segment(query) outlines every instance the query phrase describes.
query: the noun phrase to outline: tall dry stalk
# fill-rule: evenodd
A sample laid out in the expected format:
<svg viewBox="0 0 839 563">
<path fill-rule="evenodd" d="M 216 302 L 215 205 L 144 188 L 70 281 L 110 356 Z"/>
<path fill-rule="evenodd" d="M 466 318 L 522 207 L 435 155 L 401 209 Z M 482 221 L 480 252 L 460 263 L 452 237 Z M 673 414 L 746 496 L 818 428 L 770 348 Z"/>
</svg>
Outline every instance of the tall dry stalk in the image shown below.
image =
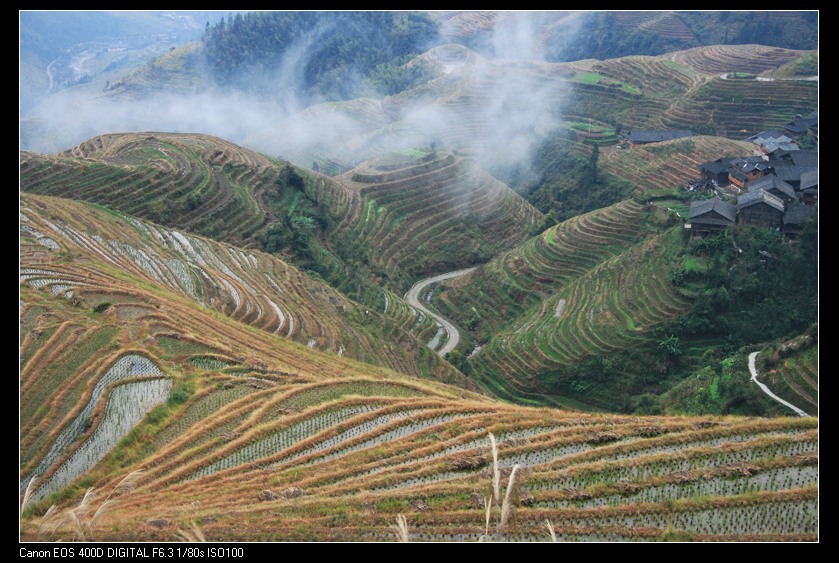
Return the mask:
<svg viewBox="0 0 839 563">
<path fill-rule="evenodd" d="M 29 502 L 32 490 L 34 489 L 35 478 L 33 477 L 29 482 L 26 487 L 22 501 L 20 507 L 20 512 L 19 517 L 21 518 L 24 511 Z"/>
<path fill-rule="evenodd" d="M 136 487 L 138 482 L 142 476 L 144 470 L 139 469 L 130 473 L 117 484 L 105 500 L 107 500 L 114 496 L 118 496 L 125 492 L 133 491 Z"/>
<path fill-rule="evenodd" d="M 493 463 L 492 468 L 492 496 L 484 498 L 485 516 L 485 532 L 479 541 L 490 541 L 489 528 L 493 504 L 500 507 L 499 521 L 497 531 L 499 539 L 501 539 L 514 510 L 514 506 L 518 499 L 518 475 L 521 468 L 520 464 L 515 464 L 512 469 L 509 478 L 503 501 L 501 497 L 501 478 L 498 457 L 498 443 L 493 433 L 489 432 L 488 435 L 490 442 Z"/>
<path fill-rule="evenodd" d="M 396 534 L 399 542 L 410 542 L 406 517 L 402 514 L 397 515 L 397 525 L 391 525 L 391 528 Z"/>
<path fill-rule="evenodd" d="M 517 474 L 520 468 L 520 464 L 515 464 L 512 469 L 509 479 L 504 499 L 501 510 L 501 514 L 498 529 L 498 533 L 499 537 L 502 537 L 510 517 L 514 509 L 514 505 L 517 494 L 517 484 L 516 480 Z"/>
<path fill-rule="evenodd" d="M 485 533 L 481 540 L 484 541 L 488 541 L 489 537 L 489 528 L 491 516 L 492 506 L 492 497 L 484 497 L 485 513 Z"/>
<path fill-rule="evenodd" d="M 190 524 L 189 529 L 185 530 L 179 529 L 177 533 L 183 541 L 192 543 L 199 542 L 205 542 L 207 541 L 199 525 L 194 520 Z"/>
<path fill-rule="evenodd" d="M 492 432 L 489 432 L 489 436 L 491 447 L 491 451 L 493 459 L 493 468 L 492 481 L 493 493 L 496 505 L 499 505 L 501 501 L 500 494 L 500 472 L 498 464 L 498 451 L 496 439 Z"/>
<path fill-rule="evenodd" d="M 63 518 L 55 504 L 52 504 L 42 518 L 36 533 L 36 541 L 40 541 L 42 534 L 46 532 L 51 526 L 51 533 L 55 533 L 63 524 Z"/>
<path fill-rule="evenodd" d="M 125 477 L 114 487 L 102 503 L 94 510 L 97 494 L 95 488 L 91 487 L 87 489 L 79 505 L 73 508 L 66 509 L 61 513 L 54 503 L 43 516 L 36 532 L 36 539 L 40 540 L 43 534 L 49 532 L 54 535 L 66 525 L 70 526 L 71 530 L 80 541 L 93 541 L 93 527 L 106 513 L 114 509 L 120 502 L 112 497 L 119 496 L 134 489 L 142 475 L 142 470 L 136 470 Z M 22 503 L 21 515 L 28 501 L 30 489 L 34 479 L 29 484 Z"/>
<path fill-rule="evenodd" d="M 557 537 L 552 523 L 549 519 L 545 519 L 545 524 L 549 532 L 551 539 L 552 542 L 556 543 L 557 541 Z"/>
</svg>

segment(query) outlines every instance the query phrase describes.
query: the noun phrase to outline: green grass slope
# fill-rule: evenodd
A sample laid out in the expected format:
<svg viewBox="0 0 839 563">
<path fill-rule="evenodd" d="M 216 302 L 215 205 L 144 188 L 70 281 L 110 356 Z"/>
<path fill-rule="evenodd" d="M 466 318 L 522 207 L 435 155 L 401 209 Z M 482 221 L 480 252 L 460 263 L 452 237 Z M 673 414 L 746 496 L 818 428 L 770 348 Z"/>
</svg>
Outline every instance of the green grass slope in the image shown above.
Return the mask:
<svg viewBox="0 0 839 563">
<path fill-rule="evenodd" d="M 393 285 L 404 290 L 417 278 L 485 261 L 496 253 L 525 240 L 541 219 L 541 214 L 506 186 L 461 157 L 444 151 L 424 150 L 392 153 L 365 163 L 339 178 L 351 191 L 352 198 L 345 217 L 335 229 L 336 236 L 370 247 L 370 260 L 392 280 Z"/>
</svg>

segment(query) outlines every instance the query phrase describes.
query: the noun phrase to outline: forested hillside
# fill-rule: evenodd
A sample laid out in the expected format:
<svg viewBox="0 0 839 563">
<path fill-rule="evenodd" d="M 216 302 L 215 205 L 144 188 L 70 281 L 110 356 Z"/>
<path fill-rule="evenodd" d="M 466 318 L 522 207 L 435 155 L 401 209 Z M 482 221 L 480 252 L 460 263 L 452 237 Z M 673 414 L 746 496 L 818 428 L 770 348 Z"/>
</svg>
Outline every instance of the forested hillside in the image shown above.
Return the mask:
<svg viewBox="0 0 839 563">
<path fill-rule="evenodd" d="M 388 89 L 389 71 L 397 72 L 399 64 L 428 49 L 437 39 L 437 27 L 432 19 L 419 12 L 260 12 L 234 15 L 213 26 L 208 25 L 203 37 L 204 52 L 210 73 L 218 84 L 268 94 L 273 90 L 285 90 L 294 85 L 295 95 L 314 100 L 348 99 Z"/>
</svg>

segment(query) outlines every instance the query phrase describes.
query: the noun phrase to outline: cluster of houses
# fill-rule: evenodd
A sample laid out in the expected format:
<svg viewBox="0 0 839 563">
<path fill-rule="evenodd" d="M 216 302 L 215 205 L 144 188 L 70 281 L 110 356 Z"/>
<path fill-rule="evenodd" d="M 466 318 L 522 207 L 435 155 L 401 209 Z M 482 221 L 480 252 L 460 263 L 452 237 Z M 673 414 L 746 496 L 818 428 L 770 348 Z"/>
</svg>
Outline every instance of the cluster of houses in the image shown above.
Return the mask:
<svg viewBox="0 0 839 563">
<path fill-rule="evenodd" d="M 815 214 L 818 197 L 818 150 L 801 150 L 797 141 L 806 136 L 818 139 L 818 115 L 814 113 L 805 117 L 798 117 L 784 126 L 783 130 L 765 131 L 745 139 L 754 145 L 754 157 L 729 157 L 703 163 L 699 167 L 700 178 L 691 186 L 710 188 L 726 196 L 731 202 L 723 200 L 717 195 L 709 200 L 692 202 L 686 227 L 690 229 L 693 236 L 704 237 L 735 224 L 745 224 L 782 231 L 788 239 L 795 239 L 806 220 Z"/>
<path fill-rule="evenodd" d="M 815 213 L 814 205 L 818 200 L 818 152 L 814 150 L 791 150 L 777 149 L 766 155 L 744 158 L 724 158 L 702 164 L 699 168 L 701 180 L 719 187 L 728 186 L 727 192 L 737 198 L 735 203 L 729 203 L 716 196 L 710 200 L 692 202 L 686 228 L 690 228 L 694 236 L 703 237 L 737 223 L 783 231 L 788 238 L 794 239 L 802 227 L 803 222 Z"/>
<path fill-rule="evenodd" d="M 801 150 L 799 143 L 803 137 L 818 141 L 818 114 L 814 112 L 806 117 L 799 116 L 785 125 L 783 130 L 765 131 L 747 138 L 754 145 L 754 157 L 727 157 L 703 163 L 699 167 L 700 178 L 690 182 L 690 189 L 710 189 L 726 197 L 716 195 L 712 199 L 692 202 L 686 228 L 691 230 L 692 236 L 704 237 L 735 224 L 747 224 L 784 232 L 788 239 L 794 239 L 807 219 L 815 214 L 818 197 L 818 150 Z M 632 130 L 624 135 L 631 146 L 667 141 L 692 136 L 692 132 L 687 130 Z"/>
</svg>

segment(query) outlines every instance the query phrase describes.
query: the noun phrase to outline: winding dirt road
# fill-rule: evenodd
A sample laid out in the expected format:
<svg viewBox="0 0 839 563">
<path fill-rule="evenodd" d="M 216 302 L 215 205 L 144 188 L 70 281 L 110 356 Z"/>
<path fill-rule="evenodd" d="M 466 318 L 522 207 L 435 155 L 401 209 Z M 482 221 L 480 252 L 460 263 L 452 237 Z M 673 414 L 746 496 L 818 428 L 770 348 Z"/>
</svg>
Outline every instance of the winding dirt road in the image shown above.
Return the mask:
<svg viewBox="0 0 839 563">
<path fill-rule="evenodd" d="M 438 325 L 443 327 L 448 334 L 448 339 L 446 343 L 437 353 L 443 358 L 456 347 L 459 342 L 459 331 L 448 321 L 435 312 L 433 312 L 423 305 L 420 298 L 425 288 L 431 284 L 462 276 L 474 270 L 475 267 L 468 268 L 442 274 L 424 279 L 419 281 L 406 293 L 405 298 L 410 305 L 422 311 L 436 321 Z"/>
<path fill-rule="evenodd" d="M 751 378 L 765 393 L 775 400 L 796 412 L 799 416 L 804 417 L 809 416 L 807 413 L 795 406 L 772 393 L 766 385 L 758 381 L 758 374 L 755 363 L 758 352 L 754 352 L 749 355 L 748 362 Z"/>
</svg>

